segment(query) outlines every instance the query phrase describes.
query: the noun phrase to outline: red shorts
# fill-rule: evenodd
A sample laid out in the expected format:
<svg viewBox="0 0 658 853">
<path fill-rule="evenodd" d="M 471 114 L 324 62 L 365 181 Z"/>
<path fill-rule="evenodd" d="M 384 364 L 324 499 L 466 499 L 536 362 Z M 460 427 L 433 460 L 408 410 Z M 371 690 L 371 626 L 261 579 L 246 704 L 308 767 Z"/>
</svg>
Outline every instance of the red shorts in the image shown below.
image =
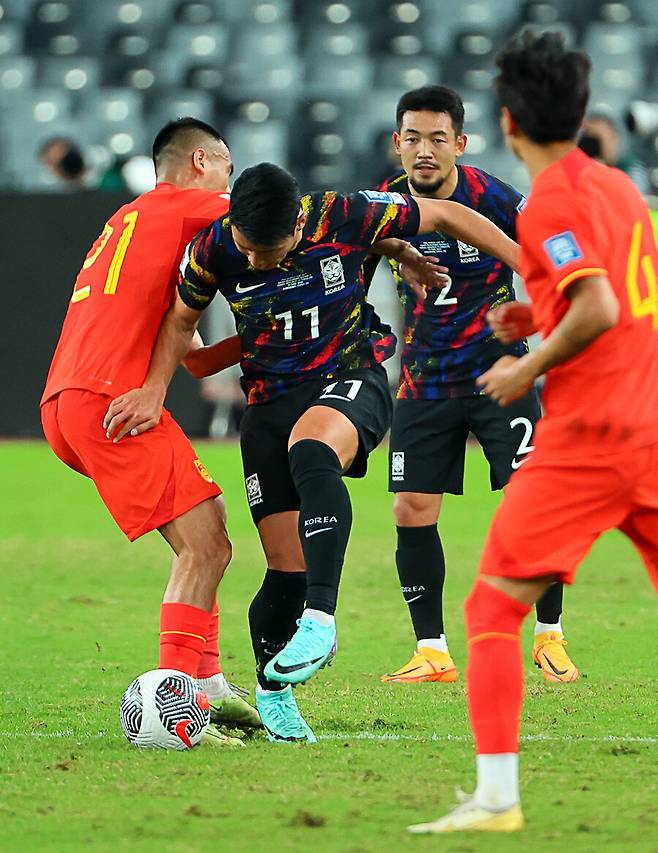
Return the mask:
<svg viewBox="0 0 658 853">
<path fill-rule="evenodd" d="M 587 458 L 559 460 L 544 457 L 537 451 L 513 476 L 491 525 L 479 566 L 480 573 L 500 576 L 525 578 L 553 574 L 563 583 L 573 583 L 577 567 L 598 537 L 605 531 L 616 528 L 628 536 L 640 552 L 652 582 L 658 591 L 658 444 L 616 454 Z"/>
<path fill-rule="evenodd" d="M 115 444 L 105 436 L 103 419 L 112 398 L 82 389 L 67 389 L 47 401 L 41 407 L 42 426 L 50 447 L 65 464 L 93 480 L 101 497 L 117 524 L 131 541 L 173 520 L 207 499 L 215 497 L 222 493 L 199 460 L 187 437 L 169 413 L 164 409 L 159 425 L 137 436 L 128 436 Z"/>
</svg>

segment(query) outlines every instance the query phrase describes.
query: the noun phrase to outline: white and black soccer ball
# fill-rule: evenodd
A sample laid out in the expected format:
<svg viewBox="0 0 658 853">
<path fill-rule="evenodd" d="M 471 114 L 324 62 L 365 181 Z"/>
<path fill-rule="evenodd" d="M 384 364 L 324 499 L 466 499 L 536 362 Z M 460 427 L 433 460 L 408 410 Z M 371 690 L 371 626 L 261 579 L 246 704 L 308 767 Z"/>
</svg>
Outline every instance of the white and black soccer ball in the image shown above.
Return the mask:
<svg viewBox="0 0 658 853">
<path fill-rule="evenodd" d="M 182 750 L 191 748 L 200 742 L 209 724 L 209 704 L 207 696 L 198 686 L 195 680 L 185 673 L 168 669 L 157 669 L 145 673 L 134 680 L 126 690 L 121 700 L 120 715 L 123 731 L 130 742 L 138 747 Z"/>
</svg>

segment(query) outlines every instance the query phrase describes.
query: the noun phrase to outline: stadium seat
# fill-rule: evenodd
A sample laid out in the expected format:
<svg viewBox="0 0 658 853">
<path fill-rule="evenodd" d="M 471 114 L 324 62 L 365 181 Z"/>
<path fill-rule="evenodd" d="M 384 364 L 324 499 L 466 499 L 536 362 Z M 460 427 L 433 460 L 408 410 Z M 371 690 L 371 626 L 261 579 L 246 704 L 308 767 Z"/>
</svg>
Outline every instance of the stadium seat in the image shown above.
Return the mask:
<svg viewBox="0 0 658 853">
<path fill-rule="evenodd" d="M 169 27 L 173 13 L 174 0 L 104 0 L 98 3 L 84 3 L 84 12 L 79 23 L 83 41 L 83 50 L 101 53 L 109 44 L 115 44 L 122 34 L 142 34 L 154 46 L 159 46 L 164 31 Z"/>
<path fill-rule="evenodd" d="M 187 25 L 179 24 L 172 27 L 167 34 L 164 46 L 165 53 L 180 62 L 182 57 L 186 57 L 190 60 L 199 61 L 221 65 L 226 62 L 229 42 L 229 31 L 223 24 L 213 22 L 208 24 L 191 24 Z"/>
<path fill-rule="evenodd" d="M 412 89 L 427 85 L 435 85 L 440 82 L 441 76 L 439 64 L 435 58 L 423 54 L 411 57 L 393 56 L 384 56 L 376 61 L 375 86 L 399 86 L 401 91 Z"/>
<path fill-rule="evenodd" d="M 310 67 L 320 56 L 327 56 L 334 57 L 337 62 L 341 62 L 347 57 L 354 54 L 367 55 L 369 48 L 369 36 L 368 29 L 365 25 L 357 24 L 350 24 L 343 26 L 336 26 L 322 25 L 314 28 L 304 37 L 304 54 Z"/>
<path fill-rule="evenodd" d="M 231 152 L 237 176 L 244 168 L 265 161 L 273 162 L 285 167 L 288 161 L 287 130 L 285 124 L 275 121 L 271 121 L 263 123 L 256 123 L 239 120 L 233 122 L 226 128 L 227 138 L 231 147 Z"/>
<path fill-rule="evenodd" d="M 28 20 L 31 14 L 33 5 L 37 0 L 0 0 L 0 22 L 11 21 L 19 22 Z"/>
<path fill-rule="evenodd" d="M 14 22 L 0 22 L 0 56 L 6 56 L 20 54 L 23 47 L 23 30 L 21 24 Z"/>
<path fill-rule="evenodd" d="M 33 86 L 36 73 L 36 61 L 33 57 L 21 56 L 12 56 L 8 57 L 0 57 L 0 110 L 5 105 L 10 105 L 17 99 L 23 99 Z"/>
<path fill-rule="evenodd" d="M 306 94 L 311 97 L 319 97 L 327 92 L 327 80 L 331 80 L 331 91 L 338 96 L 345 94 L 364 94 L 372 87 L 375 65 L 368 56 L 361 53 L 356 53 L 343 57 L 339 60 L 333 56 L 321 56 L 311 63 L 307 63 L 308 75 L 305 87 Z"/>
<path fill-rule="evenodd" d="M 96 87 L 100 80 L 100 67 L 98 62 L 94 57 L 86 56 L 68 58 L 62 57 L 43 57 L 39 63 L 38 70 L 38 81 L 40 85 L 46 86 L 59 87 L 63 90 L 78 91 Z"/>
<path fill-rule="evenodd" d="M 254 70 L 274 65 L 283 57 L 295 55 L 297 51 L 297 31 L 290 23 L 281 23 L 273 25 L 263 25 L 255 24 L 239 28 L 232 40 L 231 61 L 231 66 L 239 66 L 250 65 Z"/>
<path fill-rule="evenodd" d="M 158 88 L 149 92 L 146 100 L 147 106 L 145 114 L 145 121 L 147 136 L 154 137 L 164 124 L 179 117 L 192 116 L 211 123 L 213 119 L 213 99 L 209 93 L 182 89 L 164 89 Z"/>
</svg>

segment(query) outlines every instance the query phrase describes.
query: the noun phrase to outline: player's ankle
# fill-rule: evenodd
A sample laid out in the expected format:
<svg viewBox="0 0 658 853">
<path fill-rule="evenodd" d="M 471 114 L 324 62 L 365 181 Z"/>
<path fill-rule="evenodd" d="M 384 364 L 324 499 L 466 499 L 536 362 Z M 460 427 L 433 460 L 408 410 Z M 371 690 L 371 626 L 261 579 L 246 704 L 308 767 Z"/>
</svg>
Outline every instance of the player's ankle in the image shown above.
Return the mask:
<svg viewBox="0 0 658 853">
<path fill-rule="evenodd" d="M 426 648 L 445 653 L 449 653 L 448 646 L 445 634 L 440 633 L 437 637 L 418 639 L 417 642 L 417 649 Z"/>
<path fill-rule="evenodd" d="M 302 618 L 310 619 L 316 622 L 322 626 L 327 627 L 335 623 L 335 619 L 334 615 L 326 612 L 326 611 L 314 608 L 305 608 L 302 615 Z"/>
<path fill-rule="evenodd" d="M 519 788 L 518 753 L 495 753 L 493 754 L 480 754 L 476 756 L 477 766 L 477 786 L 475 794 L 476 800 L 481 807 L 493 811 L 503 811 L 520 802 Z"/>
<path fill-rule="evenodd" d="M 558 621 L 554 623 L 546 623 L 538 621 L 536 622 L 534 630 L 534 636 L 544 633 L 552 632 L 553 633 L 563 633 L 561 622 L 561 619 L 558 619 Z"/>
</svg>

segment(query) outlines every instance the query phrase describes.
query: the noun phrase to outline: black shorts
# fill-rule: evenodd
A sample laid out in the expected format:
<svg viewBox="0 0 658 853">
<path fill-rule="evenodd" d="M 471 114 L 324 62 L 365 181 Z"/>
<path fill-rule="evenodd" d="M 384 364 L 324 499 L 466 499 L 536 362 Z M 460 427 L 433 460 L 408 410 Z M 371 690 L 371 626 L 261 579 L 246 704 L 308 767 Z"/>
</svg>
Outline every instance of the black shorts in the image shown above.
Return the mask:
<svg viewBox="0 0 658 853">
<path fill-rule="evenodd" d="M 381 442 L 390 425 L 393 407 L 385 369 L 378 365 L 368 369 L 359 369 L 343 373 L 339 379 L 314 379 L 303 382 L 299 386 L 267 403 L 248 406 L 242 419 L 240 441 L 248 503 L 255 523 L 270 514 L 299 509 L 299 498 L 291 477 L 288 458 L 288 440 L 292 429 L 303 413 L 313 406 L 326 406 L 342 412 L 356 427 L 359 437 L 359 448 L 352 464 L 344 475 L 352 477 L 362 477 L 366 474 L 368 454 Z"/>
<path fill-rule="evenodd" d="M 477 396 L 430 401 L 424 400 L 398 400 L 394 412 L 389 451 L 389 491 L 437 494 L 463 494 L 463 480 L 466 442 L 470 431 L 476 436 L 489 463 L 491 488 L 495 490 L 503 487 L 513 472 L 528 458 L 527 454 L 531 451 L 534 426 L 541 415 L 538 393 L 533 389 L 529 394 L 507 407 L 502 407 L 486 396 Z"/>
</svg>

